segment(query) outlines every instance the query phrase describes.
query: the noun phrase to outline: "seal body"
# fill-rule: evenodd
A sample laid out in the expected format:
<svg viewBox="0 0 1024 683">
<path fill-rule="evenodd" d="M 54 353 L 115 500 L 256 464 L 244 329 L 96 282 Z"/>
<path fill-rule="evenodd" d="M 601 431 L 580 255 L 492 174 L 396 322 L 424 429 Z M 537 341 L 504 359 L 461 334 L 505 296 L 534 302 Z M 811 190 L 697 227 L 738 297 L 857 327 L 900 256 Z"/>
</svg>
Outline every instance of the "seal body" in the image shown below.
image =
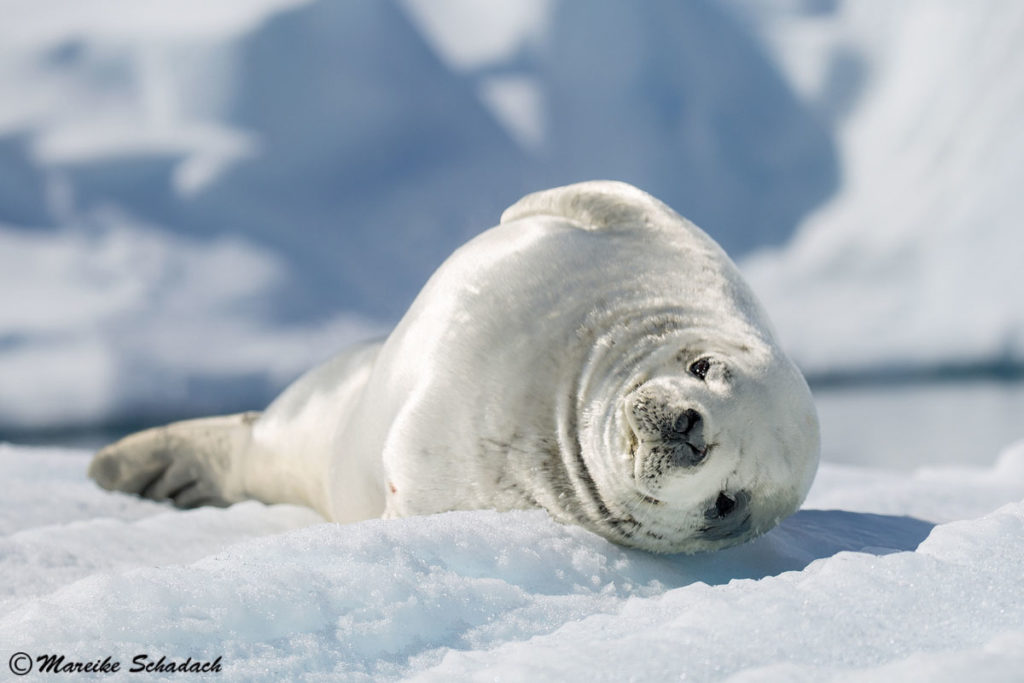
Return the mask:
<svg viewBox="0 0 1024 683">
<path fill-rule="evenodd" d="M 730 259 L 706 234 L 652 197 L 629 185 L 601 180 L 529 194 L 505 212 L 500 224 L 461 247 L 438 269 L 386 341 L 347 351 L 297 380 L 262 413 L 182 422 L 133 435 L 98 452 L 89 472 L 102 485 L 188 505 L 249 499 L 308 504 L 338 522 L 466 509 L 543 507 L 560 521 L 579 524 L 618 543 L 663 552 L 711 550 L 740 542 L 768 530 L 799 507 L 810 485 L 818 460 L 818 425 L 810 393 L 799 371 L 778 347 L 766 316 Z"/>
</svg>

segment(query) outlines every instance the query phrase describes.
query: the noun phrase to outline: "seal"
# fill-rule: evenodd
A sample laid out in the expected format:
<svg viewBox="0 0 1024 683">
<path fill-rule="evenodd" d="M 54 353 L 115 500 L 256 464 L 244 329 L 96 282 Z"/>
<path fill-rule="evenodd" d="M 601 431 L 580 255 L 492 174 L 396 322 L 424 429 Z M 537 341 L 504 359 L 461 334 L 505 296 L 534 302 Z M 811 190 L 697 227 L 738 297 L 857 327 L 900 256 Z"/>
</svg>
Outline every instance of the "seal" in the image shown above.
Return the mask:
<svg viewBox="0 0 1024 683">
<path fill-rule="evenodd" d="M 500 224 L 460 247 L 434 274 L 386 340 L 348 350 L 296 380 L 263 412 L 183 421 L 130 435 L 96 453 L 88 473 L 102 486 L 188 507 L 204 504 L 226 505 L 246 499 L 308 505 L 336 522 L 485 508 L 544 508 L 557 520 L 582 526 L 617 543 L 658 552 L 703 552 L 739 543 L 767 531 L 800 506 L 816 471 L 819 446 L 818 422 L 811 394 L 798 368 L 782 353 L 766 316 L 734 264 L 710 237 L 655 198 L 623 182 L 593 181 L 530 194 L 504 212 Z"/>
</svg>

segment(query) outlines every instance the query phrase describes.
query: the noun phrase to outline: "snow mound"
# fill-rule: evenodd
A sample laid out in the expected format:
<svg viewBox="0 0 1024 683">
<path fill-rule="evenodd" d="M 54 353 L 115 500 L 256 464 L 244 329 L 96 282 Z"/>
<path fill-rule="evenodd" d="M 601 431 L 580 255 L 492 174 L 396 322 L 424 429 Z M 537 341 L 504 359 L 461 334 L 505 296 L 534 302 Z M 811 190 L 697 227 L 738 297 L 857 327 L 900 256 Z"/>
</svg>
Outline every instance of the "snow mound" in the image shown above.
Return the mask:
<svg viewBox="0 0 1024 683">
<path fill-rule="evenodd" d="M 920 492 L 866 486 L 849 468 L 824 465 L 810 502 L 842 494 L 859 511 L 803 509 L 757 541 L 713 555 L 659 556 L 617 547 L 582 529 L 553 523 L 542 511 L 502 513 L 479 511 L 341 525 L 323 523 L 307 509 L 251 503 L 185 512 L 91 487 L 84 477 L 89 453 L 6 446 L 0 452 L 0 472 L 23 496 L 0 504 L 4 524 L 0 550 L 6 591 L 1 597 L 0 640 L 5 652 L 58 653 L 84 662 L 110 655 L 127 666 L 138 652 L 175 659 L 212 660 L 220 656 L 228 679 L 274 680 L 337 675 L 354 681 L 409 678 L 416 680 L 540 679 L 659 680 L 684 676 L 694 680 L 813 680 L 831 676 L 902 681 L 909 671 L 946 681 L 975 668 L 998 678 L 1020 671 L 1024 594 L 1016 571 L 1024 556 L 1024 442 L 1006 450 L 994 470 L 939 469 L 918 475 Z M 958 510 L 983 511 L 982 517 L 940 524 L 916 517 L 915 497 L 929 494 L 928 481 Z M 970 474 L 974 485 L 955 487 Z M 995 485 L 1013 480 L 1016 490 Z"/>
</svg>

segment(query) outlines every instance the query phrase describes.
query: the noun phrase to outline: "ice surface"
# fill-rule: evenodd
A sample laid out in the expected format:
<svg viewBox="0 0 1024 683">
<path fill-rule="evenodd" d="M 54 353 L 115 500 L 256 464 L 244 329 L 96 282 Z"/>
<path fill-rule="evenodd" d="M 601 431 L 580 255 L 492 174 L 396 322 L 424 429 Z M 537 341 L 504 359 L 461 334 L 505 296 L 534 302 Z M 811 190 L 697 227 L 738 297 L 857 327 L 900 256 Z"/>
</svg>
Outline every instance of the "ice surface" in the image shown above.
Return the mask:
<svg viewBox="0 0 1024 683">
<path fill-rule="evenodd" d="M 830 462 L 894 470 L 911 471 L 930 465 L 958 465 L 991 466 L 1003 445 L 1024 438 L 1024 383 L 992 381 L 953 381 L 944 383 L 910 383 L 900 386 L 865 386 L 815 391 L 815 401 L 821 426 L 823 457 Z"/>
<path fill-rule="evenodd" d="M 18 496 L 0 500 L 0 575 L 0 655 L 60 653 L 86 661 L 110 655 L 128 664 L 138 652 L 181 660 L 223 658 L 227 680 L 275 680 L 330 675 L 352 680 L 481 680 L 667 680 L 819 680 L 833 676 L 842 680 L 961 680 L 967 672 L 989 680 L 1012 680 L 1024 662 L 1024 584 L 1024 442 L 1006 449 L 994 468 L 938 468 L 906 474 L 824 464 L 806 507 L 761 539 L 737 548 L 701 556 L 659 556 L 617 547 L 579 528 L 555 524 L 542 512 L 460 512 L 424 517 L 333 526 L 302 508 L 251 503 L 183 512 L 93 487 L 84 477 L 89 452 L 5 446 L 0 451 L 0 476 Z"/>
</svg>

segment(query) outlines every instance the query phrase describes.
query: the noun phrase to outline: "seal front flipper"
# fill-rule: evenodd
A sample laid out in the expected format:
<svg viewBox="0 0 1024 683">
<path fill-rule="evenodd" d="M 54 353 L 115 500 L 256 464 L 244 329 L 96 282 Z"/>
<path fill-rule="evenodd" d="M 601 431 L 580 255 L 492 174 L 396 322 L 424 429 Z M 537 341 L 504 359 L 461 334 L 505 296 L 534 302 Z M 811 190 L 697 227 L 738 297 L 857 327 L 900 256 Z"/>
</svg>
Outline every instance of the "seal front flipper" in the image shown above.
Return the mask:
<svg viewBox="0 0 1024 683">
<path fill-rule="evenodd" d="M 88 475 L 104 488 L 131 493 L 155 500 L 171 500 L 177 507 L 190 508 L 205 505 L 225 506 L 246 499 L 239 463 L 251 441 L 251 427 L 259 416 L 259 411 L 189 420 L 149 429 L 132 434 L 100 450 L 90 464 Z"/>
</svg>

